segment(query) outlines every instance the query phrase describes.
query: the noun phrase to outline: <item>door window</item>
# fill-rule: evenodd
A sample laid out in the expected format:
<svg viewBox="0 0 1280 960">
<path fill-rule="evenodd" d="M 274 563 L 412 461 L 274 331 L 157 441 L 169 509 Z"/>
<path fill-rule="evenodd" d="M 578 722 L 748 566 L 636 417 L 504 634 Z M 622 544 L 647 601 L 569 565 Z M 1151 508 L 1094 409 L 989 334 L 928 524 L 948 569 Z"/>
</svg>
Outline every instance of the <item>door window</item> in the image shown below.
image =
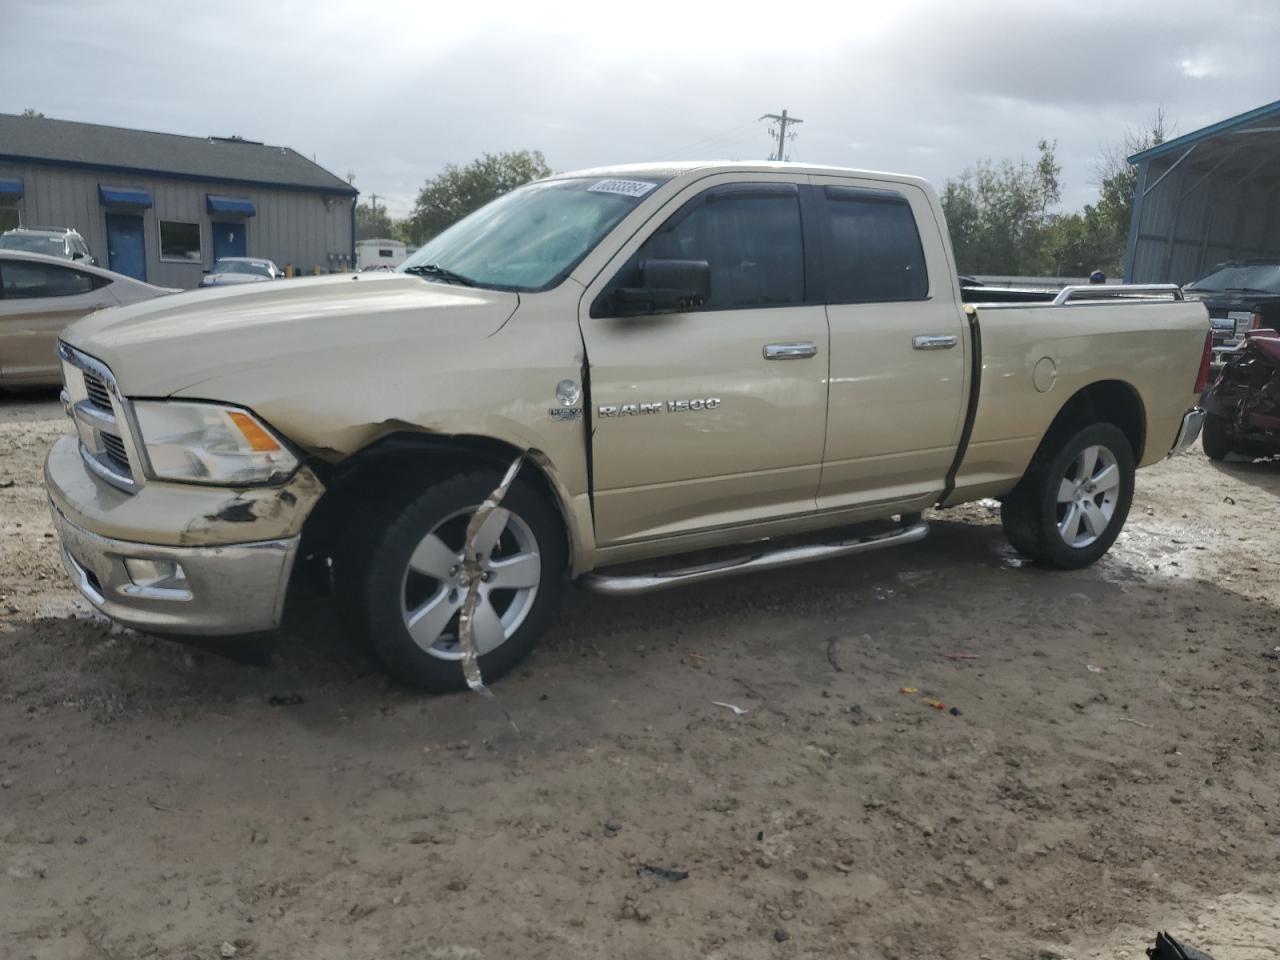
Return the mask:
<svg viewBox="0 0 1280 960">
<path fill-rule="evenodd" d="M 73 296 L 89 292 L 99 285 L 97 278 L 76 270 L 37 263 L 28 263 L 11 260 L 0 265 L 0 289 L 5 299 L 26 299 Z"/>
<path fill-rule="evenodd" d="M 827 187 L 825 191 L 827 216 L 826 233 L 826 278 L 828 301 L 834 303 L 884 302 L 922 300 L 928 297 L 928 279 L 923 250 L 912 210 L 905 196 L 892 190 L 834 187 Z"/>
<path fill-rule="evenodd" d="M 790 184 L 736 184 L 713 189 L 675 214 L 640 248 L 630 273 L 642 272 L 645 262 L 651 259 L 705 260 L 710 265 L 711 297 L 698 309 L 705 311 L 802 304 L 805 299 L 804 249 L 798 189 Z M 617 285 L 633 285 L 633 279 Z"/>
</svg>

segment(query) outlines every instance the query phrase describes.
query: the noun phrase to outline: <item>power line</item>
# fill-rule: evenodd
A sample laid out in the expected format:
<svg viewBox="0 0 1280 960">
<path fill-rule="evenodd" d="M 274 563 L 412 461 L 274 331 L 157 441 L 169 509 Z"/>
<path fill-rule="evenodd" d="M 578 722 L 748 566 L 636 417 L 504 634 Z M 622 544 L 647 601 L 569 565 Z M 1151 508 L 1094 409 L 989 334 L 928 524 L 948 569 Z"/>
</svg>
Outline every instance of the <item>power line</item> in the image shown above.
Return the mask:
<svg viewBox="0 0 1280 960">
<path fill-rule="evenodd" d="M 711 148 L 713 144 L 726 139 L 733 139 L 735 135 L 748 128 L 758 124 L 759 120 L 750 120 L 723 132 L 706 136 L 694 141 L 686 147 L 686 152 L 690 153 Z"/>
<path fill-rule="evenodd" d="M 802 123 L 801 118 L 789 117 L 786 108 L 781 114 L 767 114 L 760 116 L 760 120 L 768 119 L 777 122 L 777 153 L 769 159 L 780 161 L 786 160 L 785 151 L 785 143 L 788 138 L 787 126 Z M 795 136 L 794 132 L 790 134 L 789 139 L 794 140 Z M 773 134 L 772 128 L 769 133 Z"/>
</svg>

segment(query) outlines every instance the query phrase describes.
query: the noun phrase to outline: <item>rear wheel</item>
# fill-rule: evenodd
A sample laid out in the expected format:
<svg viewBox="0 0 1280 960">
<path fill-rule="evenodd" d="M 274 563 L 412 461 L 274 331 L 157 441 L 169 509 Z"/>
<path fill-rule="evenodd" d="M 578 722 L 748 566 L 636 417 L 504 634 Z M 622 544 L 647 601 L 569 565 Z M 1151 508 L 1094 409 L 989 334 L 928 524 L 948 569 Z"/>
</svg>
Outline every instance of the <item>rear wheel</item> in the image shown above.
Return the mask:
<svg viewBox="0 0 1280 960">
<path fill-rule="evenodd" d="M 1009 541 L 1019 552 L 1041 563 L 1065 569 L 1077 569 L 1092 564 L 1111 547 L 1124 523 L 1133 497 L 1135 464 L 1132 450 L 1124 433 L 1113 425 L 1104 423 L 1087 426 L 1049 450 L 1042 449 L 1015 491 L 1002 503 L 1002 519 Z"/>
<path fill-rule="evenodd" d="M 1207 457 L 1214 461 L 1222 461 L 1231 451 L 1227 419 L 1213 413 L 1208 413 L 1205 417 L 1201 436 L 1203 449 Z"/>
<path fill-rule="evenodd" d="M 362 624 L 373 652 L 396 678 L 433 693 L 465 689 L 458 623 L 467 590 L 462 568 L 467 525 L 477 508 L 502 481 L 500 472 L 481 471 L 445 480 L 426 489 L 385 519 L 359 575 L 359 601 Z M 475 544 L 483 574 L 474 621 L 474 642 L 481 674 L 487 682 L 498 678 L 526 656 L 557 610 L 565 558 L 563 535 L 555 512 L 535 490 L 517 480 L 480 530 Z"/>
</svg>

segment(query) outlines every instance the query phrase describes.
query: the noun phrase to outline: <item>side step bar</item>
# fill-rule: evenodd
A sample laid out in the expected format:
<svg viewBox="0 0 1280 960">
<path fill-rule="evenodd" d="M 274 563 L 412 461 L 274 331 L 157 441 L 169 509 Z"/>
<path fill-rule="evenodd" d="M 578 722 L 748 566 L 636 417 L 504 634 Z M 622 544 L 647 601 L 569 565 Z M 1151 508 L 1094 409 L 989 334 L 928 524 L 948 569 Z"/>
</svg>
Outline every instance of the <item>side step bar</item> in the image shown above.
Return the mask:
<svg viewBox="0 0 1280 960">
<path fill-rule="evenodd" d="M 623 574 L 595 573 L 587 575 L 581 582 L 585 588 L 595 593 L 607 595 L 634 595 L 737 575 L 775 569 L 871 551 L 921 540 L 928 534 L 928 524 L 920 519 L 895 530 L 832 542 L 785 546 L 692 566 L 631 575 Z"/>
</svg>

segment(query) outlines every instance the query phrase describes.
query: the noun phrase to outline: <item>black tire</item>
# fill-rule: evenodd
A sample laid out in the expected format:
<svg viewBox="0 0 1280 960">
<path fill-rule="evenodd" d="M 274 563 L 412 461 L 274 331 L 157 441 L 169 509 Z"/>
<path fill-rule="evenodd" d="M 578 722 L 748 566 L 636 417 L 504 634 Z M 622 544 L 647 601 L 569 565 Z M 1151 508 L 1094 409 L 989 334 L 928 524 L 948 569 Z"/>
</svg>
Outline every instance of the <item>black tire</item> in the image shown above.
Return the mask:
<svg viewBox="0 0 1280 960">
<path fill-rule="evenodd" d="M 1078 569 L 1094 563 L 1111 547 L 1123 526 L 1132 502 L 1134 487 L 1135 461 L 1129 441 L 1120 429 L 1108 422 L 1088 426 L 1060 441 L 1046 441 L 1016 489 L 1003 501 L 1001 515 L 1006 535 L 1016 550 L 1039 563 L 1063 569 Z M 1119 477 L 1112 500 L 1105 491 L 1089 495 L 1098 506 L 1098 499 L 1112 511 L 1103 531 L 1084 546 L 1068 544 L 1059 522 L 1070 523 L 1065 517 L 1070 504 L 1059 504 L 1059 491 L 1069 474 L 1077 472 L 1083 452 L 1092 447 L 1103 447 L 1114 459 Z M 1081 537 L 1090 535 L 1082 525 Z"/>
<path fill-rule="evenodd" d="M 1201 437 L 1202 447 L 1207 457 L 1215 462 L 1224 460 L 1232 450 L 1229 438 L 1229 425 L 1226 419 L 1214 413 L 1208 413 L 1205 417 Z"/>
<path fill-rule="evenodd" d="M 429 692 L 443 693 L 467 688 L 460 659 L 445 659 L 418 646 L 405 623 L 406 591 L 412 589 L 409 559 L 425 537 L 445 521 L 452 538 L 446 544 L 459 549 L 466 520 L 502 480 L 501 472 L 483 470 L 449 478 L 430 486 L 400 504 L 399 508 L 383 511 L 380 529 L 374 530 L 362 564 L 339 590 L 354 590 L 358 617 L 369 648 L 395 679 Z M 565 540 L 558 514 L 535 489 L 517 479 L 509 489 L 501 505 L 523 523 L 523 536 L 532 536 L 541 564 L 536 590 L 520 623 L 500 645 L 477 658 L 484 682 L 493 682 L 519 663 L 530 651 L 558 610 L 565 562 Z M 427 590 L 448 589 L 444 583 L 427 580 Z M 456 635 L 456 617 L 449 623 Z M 448 627 L 442 640 L 448 641 Z"/>
</svg>

